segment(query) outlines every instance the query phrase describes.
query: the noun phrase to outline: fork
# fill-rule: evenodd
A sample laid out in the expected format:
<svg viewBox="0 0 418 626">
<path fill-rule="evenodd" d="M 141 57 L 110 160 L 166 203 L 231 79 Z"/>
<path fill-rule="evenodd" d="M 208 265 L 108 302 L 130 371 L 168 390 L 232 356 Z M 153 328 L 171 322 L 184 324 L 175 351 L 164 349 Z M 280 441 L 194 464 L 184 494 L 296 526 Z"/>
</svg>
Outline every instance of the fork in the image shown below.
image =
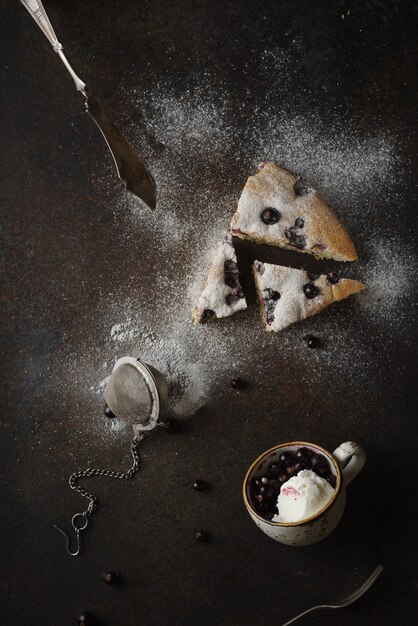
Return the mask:
<svg viewBox="0 0 418 626">
<path fill-rule="evenodd" d="M 303 612 L 281 626 L 288 626 L 313 611 L 319 609 L 336 609 L 346 607 L 352 604 L 365 594 L 369 588 L 373 585 L 384 569 L 382 565 L 379 565 L 361 587 L 360 587 L 350 595 L 335 604 L 324 604 L 315 606 Z"/>
</svg>

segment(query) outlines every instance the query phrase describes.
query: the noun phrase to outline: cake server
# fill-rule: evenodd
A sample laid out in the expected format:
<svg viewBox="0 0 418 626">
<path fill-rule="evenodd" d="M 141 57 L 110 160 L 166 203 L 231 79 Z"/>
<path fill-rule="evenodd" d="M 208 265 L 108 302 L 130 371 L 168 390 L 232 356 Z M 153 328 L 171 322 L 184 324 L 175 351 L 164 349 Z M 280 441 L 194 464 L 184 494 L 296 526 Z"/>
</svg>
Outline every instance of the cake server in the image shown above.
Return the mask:
<svg viewBox="0 0 418 626">
<path fill-rule="evenodd" d="M 133 149 L 116 126 L 99 99 L 92 95 L 87 88 L 86 84 L 77 76 L 64 54 L 62 45 L 58 40 L 43 6 L 41 0 L 20 0 L 48 39 L 54 50 L 60 57 L 71 76 L 78 91 L 82 93 L 85 99 L 86 110 L 95 122 L 102 134 L 112 155 L 119 177 L 125 181 L 127 190 L 133 193 L 148 205 L 151 210 L 156 209 L 156 190 L 153 178 L 149 172 L 144 161 Z"/>
</svg>

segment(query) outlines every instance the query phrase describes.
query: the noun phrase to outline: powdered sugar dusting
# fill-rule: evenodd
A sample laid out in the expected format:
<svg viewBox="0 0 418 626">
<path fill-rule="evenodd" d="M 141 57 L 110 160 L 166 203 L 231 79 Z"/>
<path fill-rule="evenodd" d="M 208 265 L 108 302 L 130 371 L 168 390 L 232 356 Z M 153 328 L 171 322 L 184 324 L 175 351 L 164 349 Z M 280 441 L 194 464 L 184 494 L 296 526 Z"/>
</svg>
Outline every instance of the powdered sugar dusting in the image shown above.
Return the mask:
<svg viewBox="0 0 418 626">
<path fill-rule="evenodd" d="M 142 120 L 143 130 L 129 139 L 145 153 L 158 188 L 158 211 L 153 215 L 132 196 L 123 192 L 114 200 L 120 238 L 132 265 L 138 268 L 137 280 L 119 284 L 108 300 L 96 312 L 100 337 L 108 354 L 114 356 L 112 362 L 99 362 L 86 352 L 78 382 L 88 393 L 103 394 L 103 384 L 118 356 L 134 355 L 162 370 L 170 384 L 169 411 L 181 416 L 190 416 L 213 397 L 217 389 L 225 386 L 225 376 L 241 371 L 249 371 L 256 381 L 270 378 L 269 363 L 274 362 L 278 371 L 289 372 L 307 388 L 368 382 L 373 372 L 373 349 L 369 339 L 381 341 L 390 326 L 393 339 L 401 343 L 407 338 L 408 325 L 394 323 L 401 317 L 407 320 L 411 305 L 413 254 L 388 228 L 378 228 L 383 216 L 391 211 L 401 191 L 397 182 L 399 171 L 409 167 L 398 150 L 396 139 L 386 130 L 357 131 L 355 124 L 336 114 L 323 119 L 317 111 L 303 116 L 297 107 L 284 106 L 297 72 L 293 63 L 297 41 L 288 53 L 267 51 L 258 60 L 260 81 L 267 89 L 248 107 L 226 86 L 215 82 L 208 74 L 200 78 L 195 89 L 177 93 L 170 78 L 140 93 L 130 92 L 124 95 L 131 118 L 137 111 Z M 257 162 L 272 160 L 304 176 L 336 210 L 358 247 L 361 262 L 345 267 L 343 275 L 365 281 L 368 290 L 274 336 L 265 332 L 256 305 L 232 317 L 197 328 L 192 325 L 191 310 L 201 292 L 216 244 L 225 234 L 247 176 L 255 172 Z M 321 350 L 306 350 L 303 339 L 307 332 L 319 335 L 324 343 Z M 151 281 L 155 288 L 146 297 L 142 295 L 142 281 Z M 147 258 L 133 245 L 142 240 L 147 242 Z M 75 375 L 68 369 L 69 382 L 73 385 Z M 116 426 L 105 434 L 119 433 Z M 107 174 L 102 185 L 109 184 Z"/>
</svg>

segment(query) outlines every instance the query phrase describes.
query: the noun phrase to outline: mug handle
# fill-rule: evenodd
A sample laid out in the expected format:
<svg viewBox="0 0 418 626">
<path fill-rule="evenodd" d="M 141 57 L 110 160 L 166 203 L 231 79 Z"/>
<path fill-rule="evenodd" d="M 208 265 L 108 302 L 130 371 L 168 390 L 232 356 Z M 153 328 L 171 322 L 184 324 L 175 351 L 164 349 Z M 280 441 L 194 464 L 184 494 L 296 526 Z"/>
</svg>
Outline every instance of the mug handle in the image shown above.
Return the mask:
<svg viewBox="0 0 418 626">
<path fill-rule="evenodd" d="M 348 486 L 353 479 L 354 479 L 364 466 L 366 459 L 366 455 L 363 449 L 356 442 L 343 442 L 333 453 L 333 455 L 336 459 L 341 469 L 342 473 L 344 486 Z"/>
</svg>

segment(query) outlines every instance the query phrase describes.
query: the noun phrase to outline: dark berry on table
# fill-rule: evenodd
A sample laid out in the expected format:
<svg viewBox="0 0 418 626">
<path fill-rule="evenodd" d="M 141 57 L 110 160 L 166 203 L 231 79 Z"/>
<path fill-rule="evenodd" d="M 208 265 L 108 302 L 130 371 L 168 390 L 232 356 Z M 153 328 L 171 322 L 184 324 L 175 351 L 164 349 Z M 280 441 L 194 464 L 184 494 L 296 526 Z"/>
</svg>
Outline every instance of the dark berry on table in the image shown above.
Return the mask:
<svg viewBox="0 0 418 626">
<path fill-rule="evenodd" d="M 307 346 L 312 349 L 315 349 L 319 347 L 320 343 L 318 338 L 312 335 L 309 335 L 306 339 Z"/>
<path fill-rule="evenodd" d="M 295 475 L 296 475 L 297 471 L 296 470 L 296 466 L 294 465 L 290 465 L 286 467 L 286 471 L 289 476 L 291 477 Z"/>
<path fill-rule="evenodd" d="M 280 218 L 280 213 L 276 209 L 269 207 L 263 210 L 260 216 L 262 221 L 266 224 L 268 225 L 272 225 L 278 222 Z"/>
<path fill-rule="evenodd" d="M 327 482 L 335 489 L 336 485 L 336 477 L 333 475 L 329 475 L 331 476 L 326 477 Z"/>
<path fill-rule="evenodd" d="M 166 431 L 167 432 L 171 434 L 179 431 L 179 424 L 177 420 L 173 418 L 168 418 L 164 423 L 164 427 Z"/>
<path fill-rule="evenodd" d="M 280 472 L 280 466 L 278 463 L 274 462 L 270 464 L 269 469 L 269 473 L 272 477 L 277 478 Z"/>
<path fill-rule="evenodd" d="M 261 275 L 263 275 L 265 270 L 264 265 L 263 263 L 257 261 L 254 263 L 254 267 L 257 272 Z"/>
<path fill-rule="evenodd" d="M 285 465 L 293 465 L 294 463 L 294 456 L 292 452 L 288 451 L 285 451 L 280 454 L 279 459 L 280 462 Z"/>
<path fill-rule="evenodd" d="M 204 310 L 200 318 L 200 323 L 203 324 L 208 322 L 216 317 L 216 315 L 214 311 L 210 309 L 204 309 Z"/>
<path fill-rule="evenodd" d="M 196 491 L 200 492 L 204 491 L 207 487 L 207 484 L 202 480 L 197 479 L 193 484 L 193 489 Z"/>
<path fill-rule="evenodd" d="M 195 535 L 195 537 L 196 541 L 200 543 L 207 542 L 209 538 L 207 533 L 203 530 L 198 530 Z"/>
<path fill-rule="evenodd" d="M 104 573 L 103 574 L 103 579 L 107 584 L 111 585 L 116 583 L 120 581 L 120 576 L 116 573 L 112 571 Z"/>
<path fill-rule="evenodd" d="M 105 416 L 108 418 L 115 418 L 115 414 L 111 411 L 110 407 L 106 404 L 105 403 L 104 412 Z"/>
<path fill-rule="evenodd" d="M 332 284 L 336 284 L 340 281 L 340 277 L 334 272 L 331 272 L 327 274 L 327 280 Z"/>
<path fill-rule="evenodd" d="M 246 388 L 247 387 L 247 383 L 242 379 L 238 377 L 233 377 L 230 382 L 232 388 L 237 390 Z"/>
<path fill-rule="evenodd" d="M 89 612 L 85 611 L 79 616 L 78 620 L 78 624 L 81 626 L 93 626 L 97 623 L 93 616 L 89 613 Z"/>
<path fill-rule="evenodd" d="M 299 229 L 303 228 L 304 226 L 304 220 L 301 218 L 297 218 L 295 222 L 295 227 Z"/>
<path fill-rule="evenodd" d="M 320 274 L 318 273 L 307 272 L 307 276 L 309 279 L 309 280 L 313 282 L 320 278 Z"/>
<path fill-rule="evenodd" d="M 316 297 L 319 293 L 319 290 L 317 286 L 312 283 L 307 283 L 303 288 L 305 295 L 308 299 L 312 299 Z"/>
<path fill-rule="evenodd" d="M 296 195 L 301 196 L 310 194 L 315 192 L 315 189 L 311 187 L 305 182 L 300 178 L 294 183 L 294 190 L 296 194 Z"/>
</svg>

